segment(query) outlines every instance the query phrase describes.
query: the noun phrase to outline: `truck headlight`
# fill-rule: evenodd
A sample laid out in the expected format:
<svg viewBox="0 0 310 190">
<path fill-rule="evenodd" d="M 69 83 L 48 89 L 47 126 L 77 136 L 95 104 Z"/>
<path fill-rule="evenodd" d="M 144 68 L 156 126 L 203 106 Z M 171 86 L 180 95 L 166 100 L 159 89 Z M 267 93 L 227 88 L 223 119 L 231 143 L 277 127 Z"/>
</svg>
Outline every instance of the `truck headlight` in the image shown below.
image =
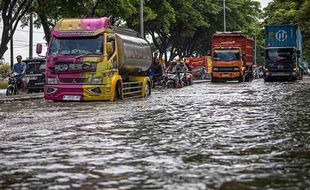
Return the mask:
<svg viewBox="0 0 310 190">
<path fill-rule="evenodd" d="M 57 84 L 58 83 L 57 78 L 47 78 L 47 84 Z"/>
<path fill-rule="evenodd" d="M 213 71 L 218 71 L 219 69 L 215 67 L 214 69 L 213 67 Z"/>
<path fill-rule="evenodd" d="M 239 71 L 239 68 L 237 67 L 232 69 L 235 71 Z"/>
<path fill-rule="evenodd" d="M 101 84 L 102 82 L 102 77 L 95 77 L 97 78 L 93 78 L 91 82 L 91 84 Z"/>
</svg>

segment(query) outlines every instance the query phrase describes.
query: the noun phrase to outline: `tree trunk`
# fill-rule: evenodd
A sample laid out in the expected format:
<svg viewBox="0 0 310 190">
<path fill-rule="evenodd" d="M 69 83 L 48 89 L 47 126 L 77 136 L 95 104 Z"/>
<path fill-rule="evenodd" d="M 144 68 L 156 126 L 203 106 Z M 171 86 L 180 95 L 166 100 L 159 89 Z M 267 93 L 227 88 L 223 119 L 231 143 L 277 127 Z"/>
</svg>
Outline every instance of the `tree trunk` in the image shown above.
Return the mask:
<svg viewBox="0 0 310 190">
<path fill-rule="evenodd" d="M 45 35 L 45 39 L 48 43 L 50 41 L 51 37 L 51 33 L 48 21 L 47 22 L 47 18 L 46 15 L 42 14 L 38 14 L 39 18 L 40 18 L 41 22 Z"/>
</svg>

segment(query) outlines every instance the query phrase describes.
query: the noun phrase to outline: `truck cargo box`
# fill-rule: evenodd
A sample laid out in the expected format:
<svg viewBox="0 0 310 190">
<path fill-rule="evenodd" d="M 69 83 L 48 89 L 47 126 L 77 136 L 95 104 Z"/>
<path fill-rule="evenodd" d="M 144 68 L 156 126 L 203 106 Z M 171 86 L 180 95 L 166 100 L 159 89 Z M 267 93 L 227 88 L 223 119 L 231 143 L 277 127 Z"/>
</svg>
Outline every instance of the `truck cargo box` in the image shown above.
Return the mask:
<svg viewBox="0 0 310 190">
<path fill-rule="evenodd" d="M 288 25 L 269 25 L 265 26 L 265 38 L 266 48 L 277 47 L 277 48 L 281 47 L 290 48 L 294 48 L 301 49 L 301 43 L 302 45 L 301 38 L 301 33 L 297 25 L 290 24 Z"/>
<path fill-rule="evenodd" d="M 252 65 L 253 63 L 253 39 L 249 38 L 248 36 L 244 35 L 240 32 L 236 31 L 238 32 L 218 32 L 214 34 L 213 35 L 212 42 L 212 47 L 215 48 L 225 48 L 240 47 L 242 51 L 243 55 L 244 53 L 246 57 L 246 64 L 248 65 Z"/>
</svg>

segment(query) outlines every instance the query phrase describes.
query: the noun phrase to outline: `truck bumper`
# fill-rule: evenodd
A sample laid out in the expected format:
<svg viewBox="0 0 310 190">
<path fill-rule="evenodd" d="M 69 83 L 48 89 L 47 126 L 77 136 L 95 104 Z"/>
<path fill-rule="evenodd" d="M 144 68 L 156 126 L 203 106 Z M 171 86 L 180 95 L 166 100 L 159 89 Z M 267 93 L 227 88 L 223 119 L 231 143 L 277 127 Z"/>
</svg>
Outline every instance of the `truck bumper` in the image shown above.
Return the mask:
<svg viewBox="0 0 310 190">
<path fill-rule="evenodd" d="M 111 88 L 106 85 L 45 85 L 44 88 L 44 97 L 46 100 L 61 101 L 90 101 L 107 100 L 111 100 L 111 98 L 112 94 L 110 89 Z"/>
<path fill-rule="evenodd" d="M 270 78 L 275 77 L 293 77 L 291 78 L 296 77 L 298 76 L 298 72 L 267 72 L 266 71 L 265 76 Z"/>
<path fill-rule="evenodd" d="M 240 72 L 212 72 L 212 77 L 220 79 L 233 80 L 234 80 L 240 77 L 241 76 Z"/>
</svg>

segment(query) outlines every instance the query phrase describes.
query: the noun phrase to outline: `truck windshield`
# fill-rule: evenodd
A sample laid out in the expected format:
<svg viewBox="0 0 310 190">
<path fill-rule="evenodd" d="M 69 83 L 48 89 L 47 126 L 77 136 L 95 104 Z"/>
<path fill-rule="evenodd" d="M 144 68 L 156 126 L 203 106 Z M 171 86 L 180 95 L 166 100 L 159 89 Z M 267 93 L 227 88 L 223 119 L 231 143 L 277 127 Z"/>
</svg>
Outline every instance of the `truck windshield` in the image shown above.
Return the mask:
<svg viewBox="0 0 310 190">
<path fill-rule="evenodd" d="M 75 37 L 59 38 L 53 37 L 50 47 L 50 54 L 55 55 L 102 55 L 103 53 L 103 37 L 101 34 L 100 36 L 88 37 Z"/>
<path fill-rule="evenodd" d="M 239 50 L 235 50 L 229 49 L 230 50 L 225 49 L 221 50 L 215 50 L 213 54 L 213 60 L 220 61 L 227 61 L 240 60 L 240 54 Z"/>
<path fill-rule="evenodd" d="M 286 48 L 282 49 L 271 49 L 267 50 L 267 60 L 273 62 L 291 62 L 293 59 L 294 50 L 293 49 L 289 49 Z"/>
</svg>

